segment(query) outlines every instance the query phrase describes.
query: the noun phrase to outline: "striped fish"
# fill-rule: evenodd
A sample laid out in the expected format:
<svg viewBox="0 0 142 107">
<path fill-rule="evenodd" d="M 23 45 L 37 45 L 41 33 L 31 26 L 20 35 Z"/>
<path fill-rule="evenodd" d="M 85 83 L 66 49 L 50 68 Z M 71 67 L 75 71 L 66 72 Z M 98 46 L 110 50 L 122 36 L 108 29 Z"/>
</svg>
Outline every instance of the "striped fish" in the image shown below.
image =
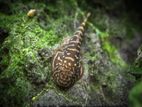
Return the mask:
<svg viewBox="0 0 142 107">
<path fill-rule="evenodd" d="M 63 89 L 67 89 L 73 86 L 75 83 L 77 81 L 82 77 L 83 73 L 83 67 L 80 60 L 80 50 L 83 38 L 84 33 L 84 29 L 88 18 L 90 15 L 90 13 L 88 13 L 87 16 L 81 24 L 77 29 L 73 36 L 65 46 L 60 50 L 55 53 L 52 60 L 52 76 L 54 83 L 58 86 Z"/>
</svg>

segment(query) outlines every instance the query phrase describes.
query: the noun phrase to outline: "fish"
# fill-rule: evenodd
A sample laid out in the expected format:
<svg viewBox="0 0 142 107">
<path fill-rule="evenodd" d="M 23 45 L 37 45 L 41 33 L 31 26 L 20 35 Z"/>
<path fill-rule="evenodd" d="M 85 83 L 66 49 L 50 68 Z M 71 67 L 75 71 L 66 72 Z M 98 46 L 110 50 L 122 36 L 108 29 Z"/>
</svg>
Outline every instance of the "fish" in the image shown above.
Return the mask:
<svg viewBox="0 0 142 107">
<path fill-rule="evenodd" d="M 61 47 L 63 48 L 59 48 L 59 50 L 53 55 L 52 62 L 52 78 L 55 85 L 62 89 L 68 89 L 72 87 L 78 80 L 80 80 L 83 75 L 83 65 L 81 61 L 80 53 L 81 45 L 83 40 L 85 28 L 87 21 L 91 14 L 92 13 L 88 13 L 86 17 L 77 29 L 73 35 L 66 44 Z"/>
</svg>

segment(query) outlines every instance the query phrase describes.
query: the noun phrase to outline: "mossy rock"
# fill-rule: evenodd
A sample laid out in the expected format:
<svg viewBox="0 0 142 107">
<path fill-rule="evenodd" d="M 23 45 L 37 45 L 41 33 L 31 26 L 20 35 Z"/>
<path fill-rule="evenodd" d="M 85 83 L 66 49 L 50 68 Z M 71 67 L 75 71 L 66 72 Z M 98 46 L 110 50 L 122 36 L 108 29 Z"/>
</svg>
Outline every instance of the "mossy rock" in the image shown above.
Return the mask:
<svg viewBox="0 0 142 107">
<path fill-rule="evenodd" d="M 112 28 L 116 27 L 121 28 L 123 24 L 119 24 L 116 20 L 113 20 L 115 24 L 113 24 L 111 28 L 107 22 L 110 17 L 101 13 L 101 10 L 95 9 L 91 7 L 88 7 L 88 3 L 84 4 L 79 4 L 79 1 L 73 0 L 69 0 L 67 1 L 63 0 L 56 1 L 51 3 L 51 1 L 45 2 L 38 2 L 41 0 L 29 1 L 25 0 L 25 1 L 18 0 L 18 1 L 14 3 L 12 2 L 8 4 L 10 7 L 12 14 L 10 15 L 6 15 L 0 12 L 0 27 L 7 30 L 10 34 L 4 38 L 3 42 L 0 46 L 0 53 L 1 57 L 0 62 L 0 79 L 0 106 L 22 107 L 35 106 L 64 105 L 72 105 L 93 106 L 91 105 L 102 106 L 127 105 L 128 96 L 128 92 L 134 83 L 135 79 L 133 76 L 127 73 L 127 64 L 121 57 L 116 47 L 111 44 L 109 40 L 111 34 L 118 34 L 122 31 L 118 31 L 117 28 L 112 30 Z M 75 30 L 84 17 L 88 10 L 92 11 L 92 15 L 88 24 L 88 29 L 86 29 L 85 36 L 82 47 L 82 57 L 84 68 L 84 75 L 73 87 L 66 91 L 62 91 L 57 87 L 53 83 L 51 77 L 51 57 L 54 49 L 58 47 L 64 38 L 72 36 Z M 37 14 L 33 17 L 29 18 L 26 13 L 31 9 L 37 9 Z M 123 32 L 121 34 L 127 35 L 127 33 Z M 102 17 L 103 19 L 99 18 Z"/>
</svg>

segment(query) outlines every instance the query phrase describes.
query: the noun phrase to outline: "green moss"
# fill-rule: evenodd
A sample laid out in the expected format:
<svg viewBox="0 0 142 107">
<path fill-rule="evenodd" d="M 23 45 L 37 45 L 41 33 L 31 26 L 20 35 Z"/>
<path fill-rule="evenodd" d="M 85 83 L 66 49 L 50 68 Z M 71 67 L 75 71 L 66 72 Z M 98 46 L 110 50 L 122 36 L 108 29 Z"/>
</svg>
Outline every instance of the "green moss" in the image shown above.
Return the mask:
<svg viewBox="0 0 142 107">
<path fill-rule="evenodd" d="M 109 38 L 109 34 L 106 32 L 102 32 L 97 29 L 96 32 L 100 37 L 101 39 L 102 44 L 102 48 L 103 48 L 105 52 L 107 52 L 108 55 L 110 60 L 115 64 L 119 66 L 124 66 L 122 67 L 126 66 L 126 64 L 122 58 L 121 57 L 116 47 L 114 46 L 112 45 L 114 44 L 111 44 L 108 38 Z"/>
<path fill-rule="evenodd" d="M 0 13 L 0 27 L 3 28 L 7 29 L 10 31 L 9 35 L 5 40 L 3 44 L 2 43 L 1 52 L 4 53 L 4 52 L 5 47 L 9 51 L 7 54 L 3 54 L 2 60 L 1 60 L 0 64 L 4 65 L 8 65 L 5 67 L 1 73 L 0 78 L 1 83 L 0 86 L 0 104 L 7 106 L 15 107 L 16 106 L 25 107 L 29 103 L 31 99 L 30 99 L 32 91 L 36 91 L 32 89 L 32 85 L 30 81 L 27 78 L 24 72 L 26 64 L 28 64 L 28 57 L 30 57 L 30 60 L 34 62 L 34 61 L 38 61 L 38 56 L 37 58 L 38 51 L 39 49 L 46 48 L 46 47 L 50 48 L 60 40 L 60 39 L 56 34 L 55 29 L 51 29 L 47 30 L 42 29 L 37 21 L 37 17 L 31 18 L 31 19 L 26 16 L 26 10 L 22 10 L 22 6 L 26 6 L 24 4 L 20 3 L 15 3 L 13 4 L 12 5 L 12 9 L 13 15 L 8 16 L 4 14 Z M 45 8 L 44 4 L 38 4 L 34 3 L 34 6 L 31 1 L 28 6 L 32 8 L 34 8 L 38 6 L 42 8 Z M 40 71 L 42 71 L 43 67 L 42 68 L 41 66 Z M 48 73 L 46 72 L 49 72 L 44 70 L 43 72 Z M 51 23 L 48 24 L 51 26 Z"/>
<path fill-rule="evenodd" d="M 101 31 L 95 26 L 91 23 L 88 24 L 93 28 L 91 29 L 95 30 L 97 36 L 98 35 L 99 36 L 101 41 L 103 50 L 106 52 L 107 52 L 108 55 L 110 60 L 115 64 L 119 66 L 124 66 L 122 67 L 126 66 L 126 64 L 122 58 L 121 57 L 116 47 L 114 46 L 112 46 L 114 45 L 110 43 L 109 38 L 110 37 L 108 32 L 105 32 Z"/>
<path fill-rule="evenodd" d="M 47 60 L 39 59 L 38 53 L 40 49 L 44 49 L 45 48 L 50 49 L 64 37 L 70 35 L 72 31 L 73 33 L 73 28 L 66 27 L 69 26 L 74 26 L 69 24 L 73 20 L 74 16 L 72 16 L 68 17 L 68 11 L 72 10 L 72 12 L 75 11 L 77 5 L 75 1 L 73 0 L 69 0 L 71 1 L 64 1 L 65 3 L 64 5 L 63 1 L 59 1 L 53 6 L 49 4 L 41 3 L 36 3 L 32 1 L 30 2 L 17 2 L 10 4 L 11 12 L 12 10 L 12 15 L 7 16 L 7 15 L 0 13 L 0 27 L 3 28 L 8 29 L 9 33 L 9 35 L 5 40 L 1 47 L 1 53 L 4 53 L 4 49 L 8 49 L 8 53 L 1 55 L 3 56 L 1 61 L 0 64 L 8 66 L 4 67 L 2 73 L 1 71 L 0 79 L 2 82 L 0 86 L 1 100 L 0 98 L 1 103 L 0 104 L 7 106 L 11 105 L 11 107 L 17 106 L 24 107 L 30 104 L 28 104 L 31 100 L 30 98 L 36 90 L 34 90 L 31 78 L 27 77 L 29 74 L 30 76 L 35 75 L 32 79 L 36 79 L 37 82 L 39 82 L 46 77 L 50 78 L 50 66 Z M 38 15 L 32 18 L 28 18 L 26 14 L 31 8 L 34 8 L 38 10 Z M 4 84 L 7 79 L 10 83 Z M 54 8 L 57 4 L 58 8 Z M 63 15 L 67 17 L 62 18 Z M 46 63 L 45 65 L 43 64 Z M 14 99 L 12 98 L 15 97 Z M 10 100 L 13 99 L 12 101 Z"/>
</svg>

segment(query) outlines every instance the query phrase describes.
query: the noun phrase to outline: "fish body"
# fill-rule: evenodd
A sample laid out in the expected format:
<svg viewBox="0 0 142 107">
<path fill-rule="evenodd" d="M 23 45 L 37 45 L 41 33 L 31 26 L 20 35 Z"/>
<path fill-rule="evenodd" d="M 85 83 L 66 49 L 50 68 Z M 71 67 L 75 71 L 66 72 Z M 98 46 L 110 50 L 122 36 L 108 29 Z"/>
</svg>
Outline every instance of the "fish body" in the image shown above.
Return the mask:
<svg viewBox="0 0 142 107">
<path fill-rule="evenodd" d="M 73 36 L 69 41 L 68 43 L 64 45 L 62 49 L 59 50 L 54 54 L 52 62 L 52 77 L 55 84 L 61 88 L 66 89 L 72 87 L 75 83 L 77 81 L 82 77 L 83 73 L 83 67 L 80 60 L 80 50 L 83 38 L 84 30 L 87 20 L 90 15 L 90 13 L 88 13 L 87 16 L 81 24 L 77 29 Z"/>
</svg>

